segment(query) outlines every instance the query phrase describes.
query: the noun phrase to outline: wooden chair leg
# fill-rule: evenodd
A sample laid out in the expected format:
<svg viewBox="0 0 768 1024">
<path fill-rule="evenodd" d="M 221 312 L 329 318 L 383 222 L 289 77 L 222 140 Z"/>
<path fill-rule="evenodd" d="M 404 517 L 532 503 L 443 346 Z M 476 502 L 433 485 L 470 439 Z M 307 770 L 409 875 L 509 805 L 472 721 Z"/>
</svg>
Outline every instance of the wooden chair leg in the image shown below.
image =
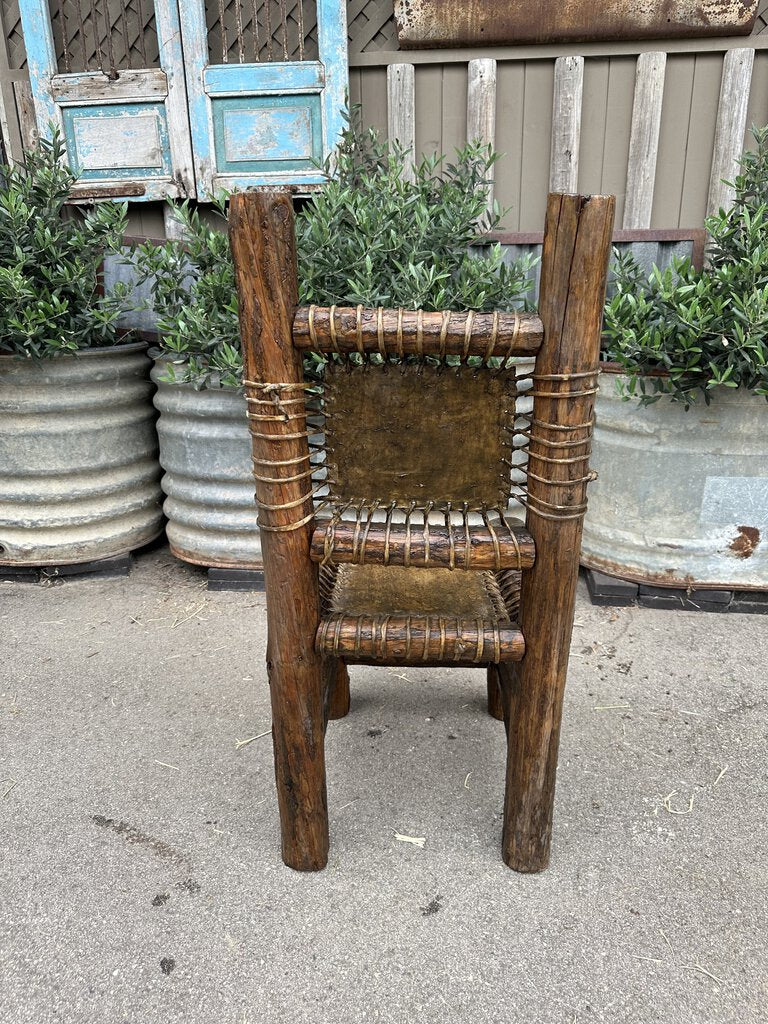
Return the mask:
<svg viewBox="0 0 768 1024">
<path fill-rule="evenodd" d="M 537 872 L 546 868 L 549 862 L 561 716 L 566 672 L 554 671 L 535 678 L 533 673 L 515 665 L 510 674 L 510 706 L 507 726 L 508 752 L 502 849 L 503 859 L 510 868 L 525 873 Z"/>
<path fill-rule="evenodd" d="M 329 698 L 329 719 L 335 720 L 345 717 L 350 709 L 350 687 L 347 667 L 343 661 L 336 660 L 334 677 L 331 682 Z"/>
<path fill-rule="evenodd" d="M 318 660 L 313 670 L 296 672 L 270 658 L 268 664 L 272 704 L 275 775 L 281 827 L 282 859 L 287 866 L 299 871 L 312 871 L 324 868 L 327 862 L 329 839 L 324 743 L 324 686 L 322 662 Z"/>
<path fill-rule="evenodd" d="M 487 671 L 487 688 L 488 710 L 489 715 L 495 719 L 500 721 L 504 721 L 504 713 L 501 694 L 499 675 L 496 665 L 489 665 Z"/>
<path fill-rule="evenodd" d="M 298 297 L 291 197 L 267 191 L 233 195 L 230 211 L 230 236 L 237 282 L 246 397 L 252 440 L 267 597 L 267 665 L 271 694 L 275 767 L 284 863 L 297 870 L 317 870 L 326 866 L 329 842 L 324 747 L 327 667 L 313 644 L 321 611 L 317 570 L 310 557 L 312 498 L 304 473 L 296 468 L 310 463 L 306 410 L 291 404 L 292 415 L 275 415 L 275 403 L 305 394 L 302 355 L 292 347 L 292 321 Z"/>
<path fill-rule="evenodd" d="M 539 309 L 544 327 L 544 341 L 536 359 L 529 458 L 536 459 L 536 472 L 528 474 L 527 526 L 537 546 L 534 567 L 523 573 L 519 621 L 527 647 L 523 659 L 509 676 L 508 753 L 503 849 L 504 862 L 520 872 L 537 872 L 548 866 L 560 728 L 573 619 L 583 515 L 585 507 L 589 450 L 605 283 L 614 211 L 613 197 L 549 195 L 542 260 Z"/>
</svg>

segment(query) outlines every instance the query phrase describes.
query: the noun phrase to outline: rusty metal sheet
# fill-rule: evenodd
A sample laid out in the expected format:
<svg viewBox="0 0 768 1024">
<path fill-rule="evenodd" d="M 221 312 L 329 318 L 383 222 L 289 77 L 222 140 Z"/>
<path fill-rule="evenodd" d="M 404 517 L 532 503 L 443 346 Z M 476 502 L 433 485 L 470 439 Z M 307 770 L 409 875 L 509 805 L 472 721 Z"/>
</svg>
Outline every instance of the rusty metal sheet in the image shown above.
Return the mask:
<svg viewBox="0 0 768 1024">
<path fill-rule="evenodd" d="M 754 25 L 758 4 L 741 0 L 615 0 L 605 3 L 595 0 L 542 0 L 535 4 L 520 0 L 500 0 L 492 4 L 484 0 L 395 0 L 394 6 L 399 42 L 402 48 L 416 48 L 500 44 L 530 44 L 571 41 L 619 40 L 684 37 L 749 33 Z"/>
</svg>

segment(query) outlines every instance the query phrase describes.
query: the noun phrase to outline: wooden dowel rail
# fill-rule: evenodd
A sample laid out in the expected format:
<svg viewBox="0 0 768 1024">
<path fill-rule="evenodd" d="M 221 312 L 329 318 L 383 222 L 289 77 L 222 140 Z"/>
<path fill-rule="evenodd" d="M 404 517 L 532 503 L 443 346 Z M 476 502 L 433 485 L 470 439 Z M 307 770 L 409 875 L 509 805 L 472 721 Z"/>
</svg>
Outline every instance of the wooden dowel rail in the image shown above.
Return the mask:
<svg viewBox="0 0 768 1024">
<path fill-rule="evenodd" d="M 450 530 L 445 526 L 430 524 L 427 533 L 422 525 L 389 524 L 375 522 L 371 525 L 342 521 L 331 524 L 320 524 L 314 531 L 311 544 L 311 558 L 316 562 L 328 561 L 334 564 L 393 565 L 400 566 L 481 570 L 528 569 L 534 564 L 535 550 L 533 539 L 526 529 L 493 524 L 492 530 L 485 526 L 471 525 L 467 533 L 460 524 Z"/>
<path fill-rule="evenodd" d="M 372 659 L 397 664 L 494 664 L 521 660 L 525 651 L 524 636 L 516 624 L 483 620 L 421 615 L 361 616 L 337 614 L 321 620 L 317 633 L 316 648 L 319 653 L 354 661 Z"/>
<path fill-rule="evenodd" d="M 385 356 L 444 355 L 495 357 L 536 355 L 544 336 L 541 320 L 535 314 L 515 313 L 440 312 L 360 307 L 310 307 L 298 307 L 293 322 L 293 342 L 297 349 L 329 353 L 378 353 Z"/>
</svg>

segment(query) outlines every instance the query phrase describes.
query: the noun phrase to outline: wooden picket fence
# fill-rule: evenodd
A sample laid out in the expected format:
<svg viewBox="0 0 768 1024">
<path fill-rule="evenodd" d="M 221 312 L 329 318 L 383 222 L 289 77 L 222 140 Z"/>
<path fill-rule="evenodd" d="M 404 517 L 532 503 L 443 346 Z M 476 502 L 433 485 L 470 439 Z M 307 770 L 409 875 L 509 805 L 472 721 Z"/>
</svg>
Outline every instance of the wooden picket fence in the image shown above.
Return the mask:
<svg viewBox="0 0 768 1024">
<path fill-rule="evenodd" d="M 643 52 L 637 56 L 622 228 L 628 231 L 650 229 L 655 185 L 667 56 L 666 52 Z M 731 204 L 733 189 L 725 183 L 735 175 L 744 144 L 755 49 L 751 47 L 729 48 L 724 57 L 706 210 L 708 216 Z M 549 179 L 550 191 L 578 192 L 584 58 L 580 56 L 562 56 L 555 59 Z M 488 57 L 468 61 L 467 104 L 467 139 L 496 146 L 497 61 Z M 389 138 L 415 152 L 415 71 L 413 63 L 394 63 L 387 66 L 387 121 Z"/>
</svg>

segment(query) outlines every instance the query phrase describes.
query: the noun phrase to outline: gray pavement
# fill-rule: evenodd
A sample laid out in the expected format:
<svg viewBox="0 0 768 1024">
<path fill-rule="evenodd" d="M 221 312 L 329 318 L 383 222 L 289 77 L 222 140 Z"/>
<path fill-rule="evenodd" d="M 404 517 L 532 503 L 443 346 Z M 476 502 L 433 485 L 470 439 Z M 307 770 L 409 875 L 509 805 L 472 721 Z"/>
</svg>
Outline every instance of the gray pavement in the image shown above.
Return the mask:
<svg viewBox="0 0 768 1024">
<path fill-rule="evenodd" d="M 485 715 L 482 671 L 353 668 L 353 712 L 328 730 L 332 849 L 328 870 L 311 876 L 291 872 L 280 861 L 264 661 L 265 612 L 263 595 L 206 593 L 203 576 L 159 550 L 141 557 L 130 579 L 40 585 L 0 583 L 0 1024 L 269 1024 L 273 1022 L 524 1022 L 530 1024 L 765 1022 L 768 1018 L 766 779 L 766 679 L 768 618 L 592 607 L 580 591 L 563 730 L 552 865 L 542 876 L 518 876 L 503 865 L 499 855 L 504 759 L 503 727 Z M 395 833 L 426 839 L 423 848 L 395 839 Z"/>
</svg>

